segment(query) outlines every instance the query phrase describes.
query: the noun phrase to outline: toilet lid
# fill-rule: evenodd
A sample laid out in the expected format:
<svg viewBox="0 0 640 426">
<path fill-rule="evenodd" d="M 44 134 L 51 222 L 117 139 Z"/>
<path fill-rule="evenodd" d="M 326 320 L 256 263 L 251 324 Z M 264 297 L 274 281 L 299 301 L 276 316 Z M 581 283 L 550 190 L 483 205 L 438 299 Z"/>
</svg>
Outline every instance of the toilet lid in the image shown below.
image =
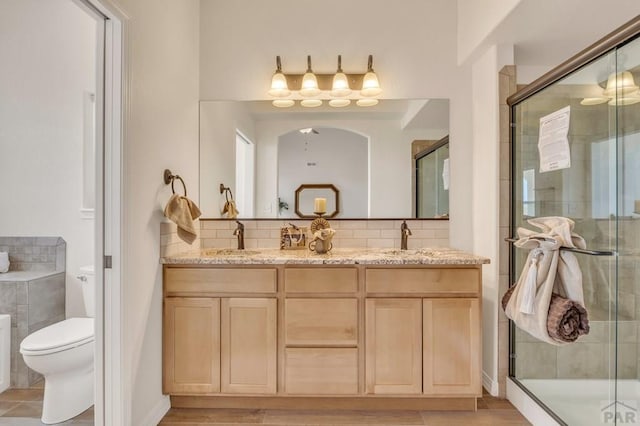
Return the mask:
<svg viewBox="0 0 640 426">
<path fill-rule="evenodd" d="M 31 334 L 24 339 L 20 345 L 20 353 L 43 354 L 57 352 L 72 348 L 93 341 L 94 339 L 94 318 L 70 318 L 63 321 L 50 325 Z"/>
</svg>

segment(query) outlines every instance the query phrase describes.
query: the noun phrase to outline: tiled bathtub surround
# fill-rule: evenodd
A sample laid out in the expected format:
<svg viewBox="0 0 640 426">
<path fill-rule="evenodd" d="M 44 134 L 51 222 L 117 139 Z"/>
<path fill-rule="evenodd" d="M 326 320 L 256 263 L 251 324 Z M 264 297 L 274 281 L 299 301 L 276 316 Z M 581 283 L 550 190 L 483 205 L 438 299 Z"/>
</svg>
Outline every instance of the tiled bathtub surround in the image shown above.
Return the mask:
<svg viewBox="0 0 640 426">
<path fill-rule="evenodd" d="M 0 251 L 9 253 L 10 267 L 10 271 L 61 271 L 65 269 L 66 255 L 66 243 L 61 237 L 0 237 Z"/>
<path fill-rule="evenodd" d="M 11 263 L 9 272 L 0 275 L 0 313 L 10 314 L 12 327 L 11 334 L 11 387 L 26 388 L 40 379 L 40 375 L 28 369 L 19 352 L 19 344 L 28 335 L 46 326 L 65 319 L 65 271 L 66 243 L 60 237 L 0 237 L 0 250 L 9 252 Z"/>
<path fill-rule="evenodd" d="M 400 227 L 403 220 L 338 220 L 328 219 L 332 228 L 337 231 L 332 241 L 334 248 L 400 248 Z M 240 219 L 245 226 L 245 248 L 278 248 L 280 244 L 280 228 L 290 224 L 309 227 L 311 220 L 244 220 Z M 408 239 L 408 249 L 430 247 L 449 247 L 449 220 L 407 220 L 408 225 L 412 232 Z M 236 226 L 235 221 L 227 220 L 200 220 L 201 228 L 200 239 L 202 248 L 230 248 L 237 247 L 237 238 L 232 234 Z"/>
</svg>

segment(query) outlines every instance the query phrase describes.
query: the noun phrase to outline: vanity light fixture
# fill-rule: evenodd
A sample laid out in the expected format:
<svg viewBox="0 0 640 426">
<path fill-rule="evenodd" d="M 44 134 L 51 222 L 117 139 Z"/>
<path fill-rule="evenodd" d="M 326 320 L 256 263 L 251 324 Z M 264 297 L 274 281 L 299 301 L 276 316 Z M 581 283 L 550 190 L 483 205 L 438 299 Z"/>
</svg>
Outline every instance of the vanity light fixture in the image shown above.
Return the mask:
<svg viewBox="0 0 640 426">
<path fill-rule="evenodd" d="M 621 106 L 634 104 L 640 102 L 640 87 L 635 82 L 632 73 L 628 71 L 618 73 L 613 73 L 609 75 L 606 86 L 602 93 L 603 96 L 597 97 L 584 98 L 580 103 L 587 106 L 596 105 L 606 103 L 612 106 Z"/>
<path fill-rule="evenodd" d="M 306 72 L 303 77 L 302 82 L 302 86 L 300 90 L 300 94 L 305 97 L 313 97 L 319 95 L 321 92 L 318 86 L 318 82 L 316 77 L 312 70 L 311 65 L 311 59 L 310 54 L 307 58 L 307 68 Z"/>
<path fill-rule="evenodd" d="M 289 96 L 291 92 L 289 91 L 287 80 L 284 74 L 282 73 L 281 60 L 280 56 L 276 56 L 276 70 L 272 78 L 271 87 L 268 93 L 274 97 L 285 97 Z"/>
<path fill-rule="evenodd" d="M 378 78 L 376 74 L 373 69 L 373 59 L 372 55 L 369 55 L 368 60 L 368 68 L 363 80 L 361 94 L 366 97 L 371 97 L 379 95 L 382 91 L 379 84 Z"/>
<path fill-rule="evenodd" d="M 300 101 L 300 105 L 307 108 L 322 106 L 324 100 L 328 100 L 331 107 L 340 108 L 349 106 L 354 100 L 357 106 L 366 107 L 373 106 L 379 103 L 377 98 L 382 92 L 377 75 L 373 69 L 373 57 L 369 54 L 366 74 L 347 74 L 342 70 L 341 55 L 338 55 L 338 66 L 335 74 L 315 74 L 312 69 L 310 56 L 307 56 L 307 68 L 305 74 L 286 74 L 282 72 L 280 56 L 276 57 L 276 70 L 272 78 L 271 88 L 268 92 L 271 97 L 278 98 L 271 101 L 275 107 L 286 108 L 295 105 L 295 101 Z M 360 90 L 352 89 L 360 86 Z"/>
</svg>

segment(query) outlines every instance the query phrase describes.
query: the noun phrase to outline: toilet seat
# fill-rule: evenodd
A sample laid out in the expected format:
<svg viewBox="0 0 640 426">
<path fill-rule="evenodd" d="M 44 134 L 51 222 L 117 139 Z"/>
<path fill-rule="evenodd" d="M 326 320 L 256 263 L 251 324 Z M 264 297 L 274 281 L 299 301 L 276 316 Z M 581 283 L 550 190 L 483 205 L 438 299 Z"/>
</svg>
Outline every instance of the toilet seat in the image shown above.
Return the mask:
<svg viewBox="0 0 640 426">
<path fill-rule="evenodd" d="M 24 339 L 20 345 L 20 353 L 26 355 L 37 356 L 60 352 L 95 341 L 94 340 L 94 318 L 70 318 L 63 321 L 50 325 L 31 334 Z"/>
</svg>

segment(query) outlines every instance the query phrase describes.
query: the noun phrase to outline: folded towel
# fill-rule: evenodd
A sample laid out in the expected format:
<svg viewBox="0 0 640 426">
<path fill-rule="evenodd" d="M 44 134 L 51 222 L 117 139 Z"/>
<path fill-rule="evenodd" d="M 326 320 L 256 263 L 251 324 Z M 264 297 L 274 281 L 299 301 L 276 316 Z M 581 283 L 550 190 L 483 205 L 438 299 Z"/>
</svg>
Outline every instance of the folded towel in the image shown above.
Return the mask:
<svg viewBox="0 0 640 426">
<path fill-rule="evenodd" d="M 6 252 L 0 252 L 0 273 L 4 273 L 8 272 L 10 264 L 9 259 L 8 253 Z"/>
<path fill-rule="evenodd" d="M 578 303 L 552 292 L 548 313 L 546 326 L 549 336 L 559 343 L 568 343 L 576 341 L 579 336 L 588 334 L 590 330 L 588 319 L 588 314 L 585 308 Z M 501 302 L 503 310 L 507 305 L 516 286 L 512 286 L 504 295 Z"/>
<path fill-rule="evenodd" d="M 222 215 L 227 214 L 227 217 L 231 219 L 235 219 L 238 215 L 239 211 L 238 211 L 234 200 L 230 200 L 225 202 L 225 204 L 221 213 L 224 214 Z"/>
<path fill-rule="evenodd" d="M 184 196 L 175 193 L 169 200 L 164 210 L 164 215 L 178 225 L 178 235 L 189 244 L 193 242 L 197 236 L 196 229 L 193 220 L 197 219 L 201 214 L 201 212 L 196 204 L 191 200 Z"/>
</svg>

